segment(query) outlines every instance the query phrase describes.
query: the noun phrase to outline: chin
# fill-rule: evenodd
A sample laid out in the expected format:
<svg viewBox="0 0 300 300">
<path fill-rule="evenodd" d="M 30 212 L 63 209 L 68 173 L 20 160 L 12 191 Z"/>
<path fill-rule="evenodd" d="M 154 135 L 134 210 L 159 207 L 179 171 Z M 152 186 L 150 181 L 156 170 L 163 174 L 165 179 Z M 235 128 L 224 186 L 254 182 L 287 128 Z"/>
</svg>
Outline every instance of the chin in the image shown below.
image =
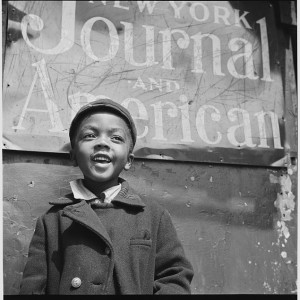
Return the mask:
<svg viewBox="0 0 300 300">
<path fill-rule="evenodd" d="M 118 179 L 115 179 L 110 176 L 97 176 L 93 175 L 95 176 L 86 177 L 84 178 L 88 181 L 98 183 L 108 183 Z"/>
</svg>

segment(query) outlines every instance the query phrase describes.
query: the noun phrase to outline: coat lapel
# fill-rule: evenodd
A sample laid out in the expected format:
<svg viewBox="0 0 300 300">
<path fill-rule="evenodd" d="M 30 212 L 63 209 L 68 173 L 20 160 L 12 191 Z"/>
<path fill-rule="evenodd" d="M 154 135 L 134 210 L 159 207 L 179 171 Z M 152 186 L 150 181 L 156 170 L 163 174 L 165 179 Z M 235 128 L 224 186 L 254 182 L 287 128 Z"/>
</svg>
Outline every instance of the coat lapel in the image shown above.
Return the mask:
<svg viewBox="0 0 300 300">
<path fill-rule="evenodd" d="M 122 187 L 120 191 L 117 195 L 112 201 L 115 205 L 115 203 L 120 203 L 128 205 L 130 207 L 135 207 L 144 208 L 145 206 L 141 199 L 137 194 L 132 192 L 129 186 L 128 182 L 121 178 L 119 178 L 119 181 L 122 185 Z"/>
<path fill-rule="evenodd" d="M 72 205 L 66 206 L 63 210 L 63 215 L 64 215 L 86 227 L 93 231 L 95 233 L 103 239 L 110 247 L 112 250 L 112 243 L 110 238 L 104 226 L 97 215 L 90 206 L 90 205 L 87 204 L 85 200 L 84 200 Z"/>
</svg>

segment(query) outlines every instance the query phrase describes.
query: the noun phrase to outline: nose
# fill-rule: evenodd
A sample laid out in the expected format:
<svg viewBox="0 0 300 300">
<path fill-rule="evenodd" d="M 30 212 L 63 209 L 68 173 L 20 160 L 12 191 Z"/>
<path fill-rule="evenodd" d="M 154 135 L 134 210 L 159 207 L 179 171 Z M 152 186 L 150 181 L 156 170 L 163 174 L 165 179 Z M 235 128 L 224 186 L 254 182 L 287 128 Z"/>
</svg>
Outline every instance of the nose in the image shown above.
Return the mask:
<svg viewBox="0 0 300 300">
<path fill-rule="evenodd" d="M 109 143 L 109 139 L 107 137 L 103 136 L 99 136 L 95 141 L 95 147 L 100 148 L 110 148 Z"/>
</svg>

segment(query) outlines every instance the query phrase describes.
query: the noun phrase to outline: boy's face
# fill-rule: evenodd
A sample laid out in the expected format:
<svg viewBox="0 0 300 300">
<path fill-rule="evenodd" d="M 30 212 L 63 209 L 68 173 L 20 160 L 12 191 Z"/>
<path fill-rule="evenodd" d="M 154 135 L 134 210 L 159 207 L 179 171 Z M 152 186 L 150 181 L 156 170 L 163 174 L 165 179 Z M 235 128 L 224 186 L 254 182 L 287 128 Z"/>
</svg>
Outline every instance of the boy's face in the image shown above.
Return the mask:
<svg viewBox="0 0 300 300">
<path fill-rule="evenodd" d="M 92 185 L 100 183 L 107 188 L 118 184 L 118 177 L 123 169 L 129 170 L 134 157 L 130 150 L 131 137 L 128 126 L 124 120 L 115 114 L 108 112 L 95 112 L 83 119 L 78 127 L 77 131 L 74 138 L 74 146 L 71 152 L 71 157 L 77 164 L 81 170 L 84 176 L 85 183 Z"/>
</svg>

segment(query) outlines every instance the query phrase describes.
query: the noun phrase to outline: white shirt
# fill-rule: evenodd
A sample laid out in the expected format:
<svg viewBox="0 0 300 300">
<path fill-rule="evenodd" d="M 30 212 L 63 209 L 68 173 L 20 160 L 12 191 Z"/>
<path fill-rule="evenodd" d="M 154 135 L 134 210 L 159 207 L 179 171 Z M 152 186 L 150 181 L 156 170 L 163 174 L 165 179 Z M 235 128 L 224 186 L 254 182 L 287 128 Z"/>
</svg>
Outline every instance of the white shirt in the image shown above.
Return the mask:
<svg viewBox="0 0 300 300">
<path fill-rule="evenodd" d="M 99 199 L 99 198 L 84 186 L 82 179 L 77 179 L 75 180 L 70 182 L 71 189 L 73 193 L 73 195 L 75 199 L 89 200 L 95 199 Z M 121 189 L 121 183 L 117 185 L 112 187 L 102 192 L 106 195 L 105 196 L 104 202 L 106 203 L 110 203 L 115 197 L 119 192 Z"/>
</svg>

